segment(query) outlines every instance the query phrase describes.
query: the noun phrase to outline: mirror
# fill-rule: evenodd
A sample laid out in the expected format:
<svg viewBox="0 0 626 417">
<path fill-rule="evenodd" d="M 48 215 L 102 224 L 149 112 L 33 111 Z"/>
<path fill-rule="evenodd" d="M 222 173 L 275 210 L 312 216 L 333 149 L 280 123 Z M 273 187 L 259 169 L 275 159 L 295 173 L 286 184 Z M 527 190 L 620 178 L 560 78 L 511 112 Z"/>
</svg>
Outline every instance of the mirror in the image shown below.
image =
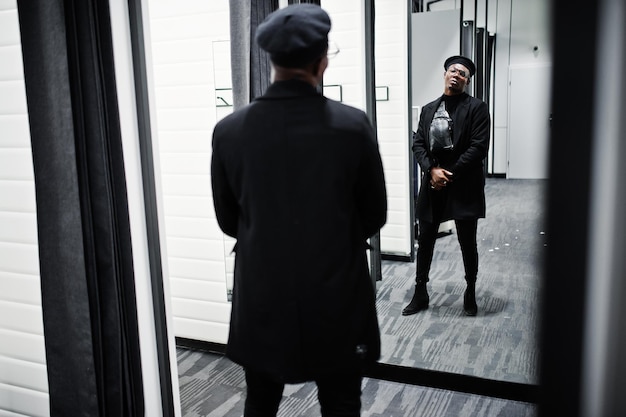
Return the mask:
<svg viewBox="0 0 626 417">
<path fill-rule="evenodd" d="M 383 275 L 378 285 L 378 306 L 383 342 L 383 362 L 396 365 L 425 368 L 515 382 L 536 383 L 537 352 L 535 342 L 540 256 L 546 237 L 541 234 L 544 179 L 509 176 L 513 159 L 520 159 L 522 168 L 530 161 L 541 161 L 543 147 L 512 149 L 513 132 L 538 127 L 532 136 L 541 140 L 544 126 L 527 120 L 547 119 L 548 97 L 536 92 L 545 86 L 545 73 L 550 64 L 550 45 L 547 39 L 548 5 L 542 0 L 422 1 L 400 0 L 376 0 L 376 100 L 380 147 L 386 168 L 402 168 L 387 173 L 388 189 L 395 205 L 390 205 L 390 222 L 382 235 Z M 230 256 L 233 240 L 225 239 L 215 220 L 211 201 L 210 166 L 212 128 L 218 119 L 232 110 L 229 92 L 229 0 L 175 3 L 147 0 L 145 25 L 148 74 L 151 98 L 156 177 L 163 231 L 164 279 L 168 280 L 174 335 L 181 341 L 190 340 L 220 345 L 227 341 L 230 306 L 227 295 L 232 265 Z M 496 35 L 494 60 L 489 72 L 493 126 L 491 149 L 487 163 L 487 218 L 479 221 L 478 239 L 480 259 L 478 290 L 479 315 L 473 318 L 462 316 L 462 263 L 454 231 L 442 230 L 431 272 L 431 308 L 422 314 L 402 318 L 400 311 L 410 299 L 415 277 L 413 225 L 413 167 L 408 139 L 419 112 L 412 110 L 439 96 L 443 89 L 442 58 L 408 57 L 409 46 L 419 43 L 408 36 L 413 6 L 432 9 L 419 14 L 425 19 L 429 13 L 454 14 L 456 23 L 448 33 L 464 33 L 463 21 L 478 22 L 474 25 Z M 325 80 L 325 94 L 349 104 L 362 108 L 364 79 L 356 66 L 363 55 L 362 22 L 361 0 L 322 0 L 334 23 L 331 38 L 342 50 L 332 61 Z M 413 68 L 412 82 L 424 97 L 409 93 L 409 68 Z M 433 34 L 427 32 L 422 41 L 433 42 Z M 447 45 L 458 54 L 460 42 Z M 520 108 L 522 117 L 512 117 Z"/>
<path fill-rule="evenodd" d="M 466 317 L 463 312 L 464 274 L 462 258 L 453 222 L 442 223 L 430 272 L 430 302 L 429 309 L 412 316 L 402 316 L 401 312 L 411 299 L 415 286 L 415 262 L 383 261 L 383 279 L 378 285 L 379 319 L 383 341 L 383 363 L 455 373 L 490 379 L 527 384 L 537 384 L 538 353 L 536 340 L 541 258 L 547 242 L 543 222 L 543 196 L 547 179 L 546 159 L 549 124 L 549 86 L 551 62 L 549 35 L 549 3 L 509 1 L 408 1 L 411 9 L 411 129 L 416 130 L 421 106 L 439 97 L 443 91 L 443 62 L 448 56 L 460 54 L 473 57 L 478 69 L 470 84 L 470 94 L 488 103 L 493 123 L 489 156 L 485 162 L 487 175 L 485 191 L 487 204 L 486 219 L 479 219 L 477 238 L 479 261 L 477 288 L 478 316 Z M 376 40 L 385 46 L 384 21 L 377 21 Z M 391 1 L 376 0 L 377 14 Z M 387 68 L 378 64 L 377 54 L 377 76 Z M 381 246 L 385 256 L 384 233 Z"/>
</svg>

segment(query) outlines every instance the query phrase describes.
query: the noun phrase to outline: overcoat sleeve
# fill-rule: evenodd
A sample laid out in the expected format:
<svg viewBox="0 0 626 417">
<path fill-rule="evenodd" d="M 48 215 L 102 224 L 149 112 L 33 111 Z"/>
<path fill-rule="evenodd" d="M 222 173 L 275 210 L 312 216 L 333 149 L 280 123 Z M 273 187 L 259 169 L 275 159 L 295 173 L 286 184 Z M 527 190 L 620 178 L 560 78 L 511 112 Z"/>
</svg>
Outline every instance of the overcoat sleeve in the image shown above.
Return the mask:
<svg viewBox="0 0 626 417">
<path fill-rule="evenodd" d="M 213 201 L 217 220 L 219 225 L 223 232 L 232 237 L 237 237 L 239 213 L 239 206 L 225 172 L 223 157 L 220 153 L 219 144 L 219 140 L 214 130 L 213 140 L 212 144 L 213 148 L 211 164 L 211 173 Z"/>
<path fill-rule="evenodd" d="M 487 104 L 481 101 L 476 100 L 476 104 L 470 105 L 468 133 L 469 131 L 469 145 L 465 151 L 459 156 L 456 162 L 450 169 L 457 177 L 461 176 L 468 170 L 480 165 L 487 156 L 490 138 L 490 117 Z"/>
</svg>

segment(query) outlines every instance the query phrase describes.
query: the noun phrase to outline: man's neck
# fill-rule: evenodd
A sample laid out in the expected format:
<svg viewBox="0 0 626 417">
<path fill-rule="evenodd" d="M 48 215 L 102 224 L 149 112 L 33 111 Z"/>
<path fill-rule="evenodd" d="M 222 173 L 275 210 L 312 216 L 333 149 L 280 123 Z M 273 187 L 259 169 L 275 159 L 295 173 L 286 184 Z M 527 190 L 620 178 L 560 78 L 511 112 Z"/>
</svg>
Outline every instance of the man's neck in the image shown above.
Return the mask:
<svg viewBox="0 0 626 417">
<path fill-rule="evenodd" d="M 289 68 L 275 67 L 274 81 L 283 81 L 295 79 L 300 80 L 307 83 L 312 85 L 313 87 L 317 86 L 319 82 L 312 72 L 307 69 L 293 68 Z"/>
</svg>

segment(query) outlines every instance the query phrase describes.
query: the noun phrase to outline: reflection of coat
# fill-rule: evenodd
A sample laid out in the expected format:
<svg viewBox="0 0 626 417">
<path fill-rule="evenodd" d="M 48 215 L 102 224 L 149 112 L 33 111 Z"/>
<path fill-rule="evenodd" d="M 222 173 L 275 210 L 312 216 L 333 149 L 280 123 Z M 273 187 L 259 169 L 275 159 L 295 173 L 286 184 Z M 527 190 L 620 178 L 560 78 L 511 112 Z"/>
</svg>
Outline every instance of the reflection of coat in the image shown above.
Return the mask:
<svg viewBox="0 0 626 417">
<path fill-rule="evenodd" d="M 293 80 L 272 83 L 265 95 L 219 122 L 213 133 L 212 179 L 214 204 L 219 225 L 225 233 L 237 239 L 232 310 L 227 356 L 245 367 L 272 374 L 289 382 L 301 381 L 323 372 L 357 364 L 356 345 L 367 345 L 367 359 L 376 361 L 381 353 L 373 287 L 366 257 L 367 239 L 378 231 L 386 219 L 386 194 L 382 165 L 373 129 L 364 112 L 324 98 L 305 82 Z"/>
<path fill-rule="evenodd" d="M 484 190 L 485 180 L 483 162 L 487 155 L 490 137 L 490 117 L 487 104 L 464 93 L 455 113 L 453 128 L 453 139 L 454 149 L 451 156 L 440 165 L 454 174 L 454 181 L 450 183 L 441 191 L 435 191 L 430 188 L 430 176 L 428 172 L 431 167 L 437 166 L 436 158 L 430 153 L 428 134 L 433 117 L 442 99 L 442 97 L 424 106 L 421 113 L 418 129 L 415 135 L 412 149 L 422 171 L 422 177 L 417 204 L 417 216 L 420 221 L 432 221 L 432 202 L 437 193 L 447 193 L 442 221 L 453 219 L 472 219 L 485 217 L 485 199 Z"/>
</svg>

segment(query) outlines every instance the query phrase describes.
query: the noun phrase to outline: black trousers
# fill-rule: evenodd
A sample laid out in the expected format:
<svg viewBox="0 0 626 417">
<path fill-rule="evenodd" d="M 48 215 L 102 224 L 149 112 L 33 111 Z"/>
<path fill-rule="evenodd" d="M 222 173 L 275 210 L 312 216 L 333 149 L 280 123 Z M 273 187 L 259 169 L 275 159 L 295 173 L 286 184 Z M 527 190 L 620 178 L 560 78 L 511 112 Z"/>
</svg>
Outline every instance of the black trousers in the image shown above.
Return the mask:
<svg viewBox="0 0 626 417">
<path fill-rule="evenodd" d="M 328 375 L 314 380 L 317 386 L 322 417 L 360 417 L 362 372 L 355 370 Z M 264 374 L 245 369 L 245 373 L 247 388 L 247 396 L 245 402 L 244 417 L 275 417 L 278 411 L 285 383 L 278 382 Z"/>
<path fill-rule="evenodd" d="M 457 235 L 461 250 L 465 272 L 465 279 L 471 282 L 475 282 L 477 277 L 478 269 L 478 255 L 476 239 L 477 229 L 477 219 L 472 219 L 468 220 L 455 220 Z M 416 264 L 416 282 L 422 281 L 429 282 L 429 273 L 431 265 L 440 222 L 438 221 L 434 223 L 420 221 L 418 225 L 418 244 Z"/>
</svg>

